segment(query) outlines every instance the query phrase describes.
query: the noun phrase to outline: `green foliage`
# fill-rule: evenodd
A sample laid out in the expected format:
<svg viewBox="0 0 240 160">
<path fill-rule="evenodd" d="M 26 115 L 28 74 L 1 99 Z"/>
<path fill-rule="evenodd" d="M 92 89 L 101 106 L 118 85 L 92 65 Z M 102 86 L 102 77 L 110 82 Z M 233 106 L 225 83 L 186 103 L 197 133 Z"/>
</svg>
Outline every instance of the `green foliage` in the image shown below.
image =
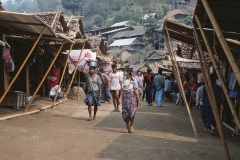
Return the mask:
<svg viewBox="0 0 240 160">
<path fill-rule="evenodd" d="M 170 4 L 177 3 L 180 1 L 178 0 L 168 0 L 168 1 Z"/>
<path fill-rule="evenodd" d="M 84 29 L 86 30 L 90 30 L 94 28 L 94 25 L 90 23 L 84 23 Z"/>
<path fill-rule="evenodd" d="M 59 5 L 59 0 L 50 0 L 52 1 L 46 0 L 37 0 L 39 10 L 42 12 L 52 11 L 56 11 L 58 8 L 58 7 L 61 3 Z"/>
<path fill-rule="evenodd" d="M 151 37 L 154 31 L 158 26 L 158 21 L 154 18 L 150 17 L 146 20 L 145 25 L 146 31 L 146 35 L 149 37 Z"/>
<path fill-rule="evenodd" d="M 178 21 L 180 23 L 186 24 L 187 25 L 192 26 L 192 22 L 193 18 L 192 16 L 187 16 L 187 17 L 183 19 Z"/>
<path fill-rule="evenodd" d="M 21 11 L 30 12 L 37 12 L 39 11 L 38 6 L 35 0 L 8 0 L 4 3 L 3 4 L 3 8 L 4 6 L 5 10 L 15 12 L 23 12 Z"/>
<path fill-rule="evenodd" d="M 94 24 L 98 26 L 102 26 L 102 24 L 104 20 L 104 19 L 101 15 L 97 15 L 99 16 L 95 17 L 94 22 Z"/>
<path fill-rule="evenodd" d="M 62 5 L 64 8 L 72 11 L 72 13 L 76 15 L 76 14 L 80 14 L 81 10 L 85 9 L 83 8 L 85 7 L 83 7 L 85 3 L 86 5 L 87 0 L 61 0 Z"/>
</svg>

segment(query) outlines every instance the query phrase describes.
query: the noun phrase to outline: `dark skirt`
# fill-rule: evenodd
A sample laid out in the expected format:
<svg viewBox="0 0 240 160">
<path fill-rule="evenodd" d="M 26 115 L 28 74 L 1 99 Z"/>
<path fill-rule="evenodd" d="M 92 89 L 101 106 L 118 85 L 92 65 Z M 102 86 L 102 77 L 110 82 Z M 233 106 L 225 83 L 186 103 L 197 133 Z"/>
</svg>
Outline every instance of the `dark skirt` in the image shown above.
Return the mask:
<svg viewBox="0 0 240 160">
<path fill-rule="evenodd" d="M 86 99 L 83 101 L 88 105 L 89 102 L 92 103 L 92 106 L 101 106 L 100 100 L 99 97 L 99 92 L 97 91 L 88 91 L 87 96 L 86 94 Z"/>
<path fill-rule="evenodd" d="M 123 92 L 122 101 L 122 116 L 124 121 L 129 121 L 129 120 L 134 118 L 135 116 L 136 111 L 137 103 L 136 95 L 135 95 L 134 91 L 125 91 Z"/>
</svg>

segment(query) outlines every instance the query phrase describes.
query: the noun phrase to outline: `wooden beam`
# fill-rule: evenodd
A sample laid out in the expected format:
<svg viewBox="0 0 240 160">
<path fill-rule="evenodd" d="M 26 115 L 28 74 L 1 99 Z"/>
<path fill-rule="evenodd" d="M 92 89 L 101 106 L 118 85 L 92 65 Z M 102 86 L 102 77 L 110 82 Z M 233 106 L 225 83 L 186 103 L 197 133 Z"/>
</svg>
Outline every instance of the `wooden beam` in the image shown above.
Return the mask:
<svg viewBox="0 0 240 160">
<path fill-rule="evenodd" d="M 220 43 L 225 53 L 225 54 L 228 59 L 234 73 L 239 84 L 240 82 L 240 72 L 239 68 L 231 51 L 225 39 L 214 15 L 207 1 L 208 0 L 201 0 L 208 16 L 213 26 L 214 30 L 215 31 Z"/>
<path fill-rule="evenodd" d="M 198 16 L 196 15 L 194 16 L 199 28 L 205 44 L 207 48 L 209 55 L 213 64 L 215 70 L 220 82 L 221 82 L 221 85 L 224 92 L 224 94 L 227 100 L 231 111 L 233 115 L 235 121 L 239 129 L 240 129 L 240 122 L 238 117 L 234 108 L 234 106 L 230 97 L 229 94 L 227 87 L 225 84 L 225 83 L 222 77 L 218 66 L 216 61 L 214 57 L 214 54 L 210 46 L 207 38 L 202 26 L 201 22 L 199 20 Z"/>
<path fill-rule="evenodd" d="M 57 16 L 59 12 L 59 11 L 58 9 L 53 20 L 51 24 L 51 28 L 52 28 L 56 20 Z"/>
<path fill-rule="evenodd" d="M 29 66 L 26 66 L 26 95 L 29 96 L 30 96 L 30 92 L 29 87 L 30 89 L 29 75 Z"/>
<path fill-rule="evenodd" d="M 37 93 L 44 81 L 52 67 L 56 60 L 58 56 L 61 51 L 64 44 L 65 44 L 65 40 L 61 45 L 59 49 L 51 63 L 49 67 L 48 68 L 48 69 L 42 79 L 35 91 L 34 94 L 33 94 L 31 99 L 25 108 L 24 112 L 26 112 L 31 104 Z"/>
<path fill-rule="evenodd" d="M 212 103 L 211 105 L 214 116 L 216 121 L 217 127 L 219 131 L 220 136 L 223 144 L 227 160 L 230 160 L 230 156 L 227 145 L 223 131 L 223 128 L 221 120 L 219 115 L 218 112 L 217 104 L 213 88 L 211 81 L 210 74 L 209 75 L 207 64 L 205 59 L 204 56 L 202 48 L 199 37 L 197 31 L 193 23 L 193 25 L 194 33 L 196 37 L 197 44 L 199 49 L 199 53 L 201 58 L 201 60 L 203 63 L 204 70 L 205 72 L 205 76 L 207 80 L 207 83 L 204 85 L 208 85 L 209 91 L 210 93 L 207 95 L 211 95 Z"/>
<path fill-rule="evenodd" d="M 188 103 L 186 97 L 184 93 L 184 89 L 183 88 L 181 79 L 178 67 L 177 66 L 176 58 L 173 52 L 173 49 L 171 44 L 170 43 L 170 38 L 167 27 L 165 30 L 166 30 L 167 37 L 165 37 L 166 39 L 166 43 L 168 47 L 172 60 L 173 66 L 175 69 L 176 74 L 178 81 L 177 83 L 179 84 L 179 89 L 182 94 L 182 98 L 184 101 L 187 111 L 188 112 L 191 123 L 196 137 L 197 137 L 197 132 L 195 124 L 193 119 L 192 116 Z"/>
<path fill-rule="evenodd" d="M 71 15 L 67 24 L 68 27 L 70 23 L 73 16 L 74 15 Z"/>
<path fill-rule="evenodd" d="M 80 59 L 85 46 L 85 41 L 84 43 L 81 50 L 78 61 L 77 65 L 72 76 L 72 78 L 70 82 L 69 87 L 68 87 L 67 91 L 68 93 L 73 82 L 74 77 L 75 79 L 76 71 L 79 69 L 77 69 L 80 62 Z M 65 103 L 66 96 L 64 97 L 64 101 Z"/>
<path fill-rule="evenodd" d="M 56 93 L 55 97 L 52 104 L 52 108 L 54 106 L 56 99 L 58 95 L 58 92 L 62 84 L 63 79 L 65 74 L 66 68 L 67 68 L 70 55 L 73 45 L 74 44 L 71 44 L 69 52 L 65 63 L 63 71 L 61 77 L 58 87 Z"/>
<path fill-rule="evenodd" d="M 0 100 L 0 104 L 4 98 L 9 90 L 10 90 L 11 87 L 22 70 L 22 69 L 31 55 L 33 51 L 38 43 L 44 32 L 46 28 L 47 27 L 44 27 L 37 39 L 31 49 L 28 54 L 24 60 L 22 64 L 11 81 L 7 88 L 3 94 Z"/>
</svg>

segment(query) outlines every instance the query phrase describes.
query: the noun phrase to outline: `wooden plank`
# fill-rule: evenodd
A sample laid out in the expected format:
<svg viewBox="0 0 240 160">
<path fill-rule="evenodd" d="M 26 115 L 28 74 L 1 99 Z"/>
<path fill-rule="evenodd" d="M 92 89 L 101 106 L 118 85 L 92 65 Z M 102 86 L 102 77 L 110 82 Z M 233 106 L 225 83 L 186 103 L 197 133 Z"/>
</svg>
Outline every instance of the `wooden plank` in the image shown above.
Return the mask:
<svg viewBox="0 0 240 160">
<path fill-rule="evenodd" d="M 40 110 L 37 110 L 33 111 L 24 113 L 16 114 L 8 116 L 2 117 L 1 116 L 0 121 L 5 120 L 6 120 L 18 117 L 26 115 L 35 114 L 39 112 L 40 112 Z"/>
</svg>

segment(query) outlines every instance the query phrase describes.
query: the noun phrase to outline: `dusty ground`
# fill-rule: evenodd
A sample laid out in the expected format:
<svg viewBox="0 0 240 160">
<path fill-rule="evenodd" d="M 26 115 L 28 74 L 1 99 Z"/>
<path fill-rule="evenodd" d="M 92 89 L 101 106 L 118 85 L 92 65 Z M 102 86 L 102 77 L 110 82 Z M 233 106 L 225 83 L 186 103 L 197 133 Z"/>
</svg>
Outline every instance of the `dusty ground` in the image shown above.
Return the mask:
<svg viewBox="0 0 240 160">
<path fill-rule="evenodd" d="M 112 112 L 113 108 L 110 104 L 103 104 L 99 109 L 97 120 L 89 122 L 86 120 L 88 116 L 86 106 L 80 101 L 76 101 L 76 96 L 72 96 L 67 102 L 52 109 L 46 110 L 40 113 L 4 121 L 0 121 L 0 137 L 1 141 L 0 152 L 0 160 L 7 160 L 63 160 L 67 159 L 74 160 L 93 160 L 97 159 L 126 160 L 130 159 L 141 160 L 149 160 L 192 159 L 196 160 L 205 159 L 216 159 L 218 160 L 225 159 L 224 151 L 219 136 L 211 137 L 208 132 L 204 131 L 201 121 L 199 112 L 195 109 L 191 109 L 198 131 L 198 138 L 195 137 L 185 108 L 168 103 L 164 103 L 165 107 L 161 108 L 154 106 L 148 107 L 145 102 L 138 110 L 135 121 L 135 133 L 130 134 L 124 133 L 126 129 L 120 113 L 116 112 Z M 225 132 L 232 160 L 240 160 L 240 138 L 232 135 L 227 129 Z"/>
</svg>

